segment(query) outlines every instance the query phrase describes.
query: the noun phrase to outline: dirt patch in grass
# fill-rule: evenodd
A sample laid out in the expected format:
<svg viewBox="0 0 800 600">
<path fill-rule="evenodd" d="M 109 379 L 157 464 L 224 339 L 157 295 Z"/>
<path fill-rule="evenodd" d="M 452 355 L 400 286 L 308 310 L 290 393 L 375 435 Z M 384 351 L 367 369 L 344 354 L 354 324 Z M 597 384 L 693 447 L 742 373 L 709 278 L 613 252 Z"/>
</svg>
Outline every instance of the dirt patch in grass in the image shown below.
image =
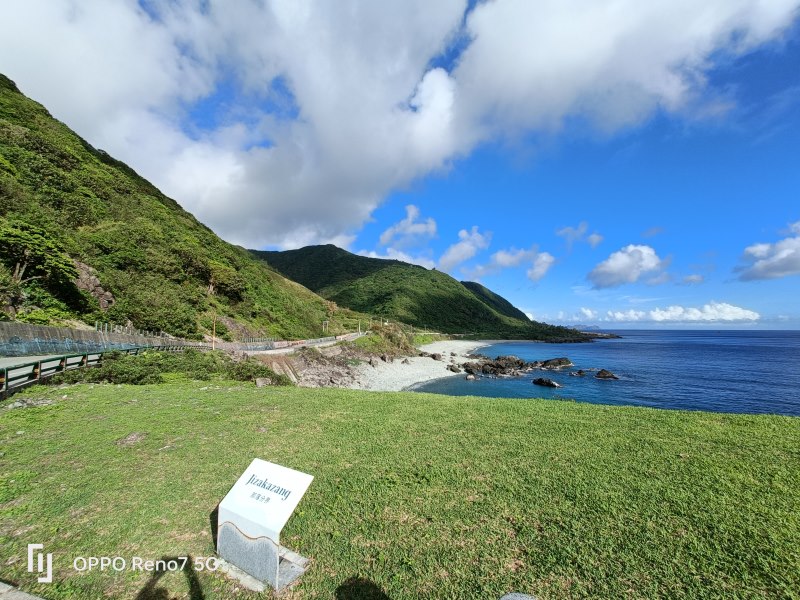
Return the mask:
<svg viewBox="0 0 800 600">
<path fill-rule="evenodd" d="M 143 433 L 134 432 L 116 441 L 117 445 L 124 447 L 128 447 L 133 446 L 138 443 L 144 440 L 147 434 Z"/>
</svg>

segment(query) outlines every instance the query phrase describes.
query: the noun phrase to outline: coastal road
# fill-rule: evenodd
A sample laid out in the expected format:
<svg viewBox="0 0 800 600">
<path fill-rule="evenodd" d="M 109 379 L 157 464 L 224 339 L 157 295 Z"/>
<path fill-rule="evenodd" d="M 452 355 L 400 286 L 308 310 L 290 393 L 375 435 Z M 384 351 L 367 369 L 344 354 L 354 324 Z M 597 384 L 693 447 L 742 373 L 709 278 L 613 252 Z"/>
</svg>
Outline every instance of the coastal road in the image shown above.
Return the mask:
<svg viewBox="0 0 800 600">
<path fill-rule="evenodd" d="M 0 357 L 0 369 L 10 368 L 18 365 L 41 361 L 46 361 L 49 359 L 57 359 L 64 355 L 37 355 L 35 356 L 5 357 Z"/>
</svg>

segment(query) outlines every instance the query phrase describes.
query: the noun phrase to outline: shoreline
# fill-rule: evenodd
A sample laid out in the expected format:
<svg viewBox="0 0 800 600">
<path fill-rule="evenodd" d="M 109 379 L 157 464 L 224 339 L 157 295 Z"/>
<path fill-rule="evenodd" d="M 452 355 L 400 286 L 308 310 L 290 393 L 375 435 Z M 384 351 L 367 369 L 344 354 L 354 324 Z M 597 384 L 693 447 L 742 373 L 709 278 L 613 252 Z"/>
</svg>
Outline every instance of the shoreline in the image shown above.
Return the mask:
<svg viewBox="0 0 800 600">
<path fill-rule="evenodd" d="M 375 366 L 365 363 L 358 366 L 353 380 L 346 387 L 350 389 L 373 391 L 404 391 L 416 385 L 437 379 L 449 377 L 465 377 L 466 373 L 453 373 L 446 368 L 454 362 L 458 364 L 468 360 L 467 355 L 495 342 L 486 340 L 443 340 L 419 347 L 420 352 L 437 353 L 442 355 L 441 361 L 425 356 L 415 356 L 397 358 L 390 362 L 375 362 Z"/>
</svg>

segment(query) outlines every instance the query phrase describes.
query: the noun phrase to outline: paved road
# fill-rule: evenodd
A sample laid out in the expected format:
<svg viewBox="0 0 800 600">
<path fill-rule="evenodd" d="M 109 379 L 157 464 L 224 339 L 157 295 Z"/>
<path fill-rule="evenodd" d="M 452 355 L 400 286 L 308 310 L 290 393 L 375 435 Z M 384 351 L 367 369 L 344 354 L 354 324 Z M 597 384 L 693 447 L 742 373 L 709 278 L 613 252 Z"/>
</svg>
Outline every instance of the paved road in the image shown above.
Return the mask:
<svg viewBox="0 0 800 600">
<path fill-rule="evenodd" d="M 38 596 L 34 596 L 23 592 L 7 584 L 0 582 L 0 600 L 43 600 Z"/>
<path fill-rule="evenodd" d="M 20 365 L 40 361 L 54 360 L 59 358 L 64 355 L 37 355 L 33 356 L 9 357 L 0 357 L 0 369 L 11 368 Z M 291 353 L 299 348 L 308 346 L 323 347 L 333 345 L 344 340 L 330 340 L 332 341 L 317 342 L 265 351 L 249 351 L 245 349 L 244 352 L 251 354 L 286 354 Z M 357 338 L 365 334 L 351 334 L 345 339 L 350 340 Z"/>
<path fill-rule="evenodd" d="M 0 369 L 17 366 L 17 365 L 40 361 L 45 361 L 49 359 L 57 359 L 64 355 L 38 355 L 36 356 L 8 357 L 0 357 Z"/>
</svg>

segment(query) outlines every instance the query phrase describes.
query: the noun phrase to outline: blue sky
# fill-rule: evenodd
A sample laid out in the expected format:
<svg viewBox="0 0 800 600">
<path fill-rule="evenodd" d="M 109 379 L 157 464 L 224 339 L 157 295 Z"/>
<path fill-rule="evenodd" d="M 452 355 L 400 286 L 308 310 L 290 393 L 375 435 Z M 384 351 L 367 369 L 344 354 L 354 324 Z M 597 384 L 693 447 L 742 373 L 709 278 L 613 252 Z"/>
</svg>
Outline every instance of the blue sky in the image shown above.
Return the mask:
<svg viewBox="0 0 800 600">
<path fill-rule="evenodd" d="M 126 161 L 227 240 L 252 248 L 289 248 L 330 242 L 366 255 L 406 259 L 487 285 L 535 318 L 550 322 L 621 327 L 800 328 L 800 25 L 798 0 L 727 0 L 650 2 L 566 0 L 559 2 L 416 0 L 379 3 L 351 0 L 335 6 L 311 1 L 242 2 L 234 13 L 224 2 L 187 0 L 109 1 L 32 0 L 0 6 L 0 70 L 93 144 Z"/>
</svg>

